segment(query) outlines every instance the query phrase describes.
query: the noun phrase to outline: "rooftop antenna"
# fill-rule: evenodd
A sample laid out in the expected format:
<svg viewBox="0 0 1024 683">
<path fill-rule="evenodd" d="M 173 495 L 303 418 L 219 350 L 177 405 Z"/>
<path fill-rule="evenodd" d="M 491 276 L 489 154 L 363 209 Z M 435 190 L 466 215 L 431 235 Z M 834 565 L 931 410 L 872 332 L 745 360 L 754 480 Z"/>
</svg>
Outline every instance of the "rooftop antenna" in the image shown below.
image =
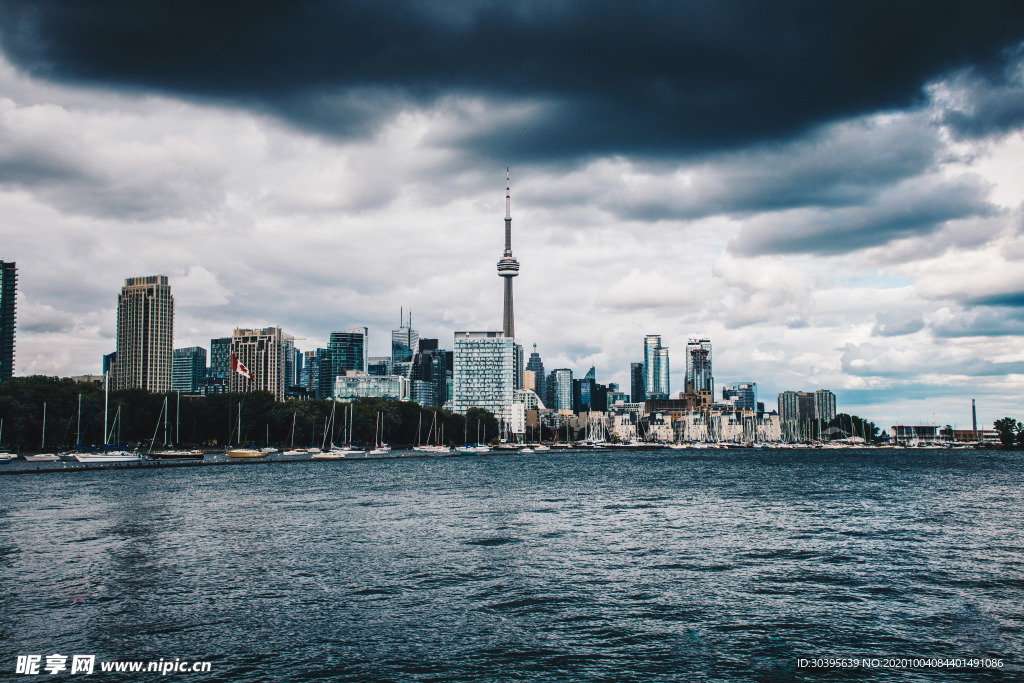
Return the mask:
<svg viewBox="0 0 1024 683">
<path fill-rule="evenodd" d="M 403 325 L 404 321 L 404 308 L 400 306 L 400 329 Z"/>
</svg>

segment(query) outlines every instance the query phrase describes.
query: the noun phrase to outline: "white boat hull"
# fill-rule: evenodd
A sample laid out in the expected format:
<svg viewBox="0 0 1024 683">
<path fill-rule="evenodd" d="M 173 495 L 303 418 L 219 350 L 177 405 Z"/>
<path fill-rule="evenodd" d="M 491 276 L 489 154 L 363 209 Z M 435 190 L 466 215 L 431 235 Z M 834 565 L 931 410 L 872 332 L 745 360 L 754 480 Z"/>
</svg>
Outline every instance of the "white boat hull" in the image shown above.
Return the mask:
<svg viewBox="0 0 1024 683">
<path fill-rule="evenodd" d="M 141 455 L 125 452 L 120 453 L 112 452 L 111 453 L 95 454 L 75 454 L 74 456 L 77 461 L 83 463 L 131 462 L 141 462 Z"/>
</svg>

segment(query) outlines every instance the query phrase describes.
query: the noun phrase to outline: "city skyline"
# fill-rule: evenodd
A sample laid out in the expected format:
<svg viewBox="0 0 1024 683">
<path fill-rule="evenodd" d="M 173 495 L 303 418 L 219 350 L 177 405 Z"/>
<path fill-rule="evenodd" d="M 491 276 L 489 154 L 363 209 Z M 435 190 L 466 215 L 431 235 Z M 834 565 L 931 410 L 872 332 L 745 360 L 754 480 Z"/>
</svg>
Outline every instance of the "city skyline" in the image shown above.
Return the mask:
<svg viewBox="0 0 1024 683">
<path fill-rule="evenodd" d="M 785 10 L 725 2 L 706 7 L 650 5 L 510 6 L 456 6 L 447 12 L 385 3 L 353 19 L 344 8 L 324 8 L 311 18 L 252 9 L 238 36 L 279 35 L 288 51 L 273 43 L 243 59 L 206 35 L 220 35 L 233 13 L 207 17 L 208 29 L 198 33 L 187 11 L 152 25 L 143 11 L 115 17 L 102 8 L 85 8 L 73 20 L 58 6 L 0 3 L 0 203 L 5 261 L 19 264 L 16 375 L 92 372 L 115 346 L 116 292 L 126 277 L 168 274 L 175 295 L 175 348 L 202 346 L 239 328 L 283 327 L 306 351 L 325 346 L 331 331 L 369 326 L 369 355 L 388 356 L 394 309 L 413 307 L 421 336 L 450 342 L 453 331 L 502 329 L 493 258 L 501 238 L 500 170 L 511 165 L 516 175 L 516 257 L 528 266 L 516 283 L 517 339 L 528 348 L 537 343 L 546 368 L 597 369 L 601 381 L 627 386 L 645 334 L 656 334 L 678 355 L 691 337 L 713 341 L 715 383 L 757 382 L 760 395 L 831 388 L 840 408 L 885 424 L 969 424 L 972 397 L 983 423 L 1018 412 L 1024 381 L 1022 290 L 1024 123 L 1024 16 L 1016 4 L 993 4 L 985 12 L 954 4 L 916 11 L 870 3 Z M 415 45 L 368 44 L 342 28 L 394 25 Z M 670 364 L 673 394 L 685 386 L 683 357 Z M 881 22 L 894 29 L 871 43 L 862 32 Z M 138 58 L 138 36 L 165 48 Z M 499 60 L 482 43 L 513 46 Z M 175 46 L 194 45 L 204 69 Z M 463 56 L 457 64 L 439 54 L 434 43 Z M 308 64 L 352 64 L 345 73 Z M 386 60 L 414 49 L 418 60 Z M 773 35 L 791 38 L 780 52 Z"/>
</svg>

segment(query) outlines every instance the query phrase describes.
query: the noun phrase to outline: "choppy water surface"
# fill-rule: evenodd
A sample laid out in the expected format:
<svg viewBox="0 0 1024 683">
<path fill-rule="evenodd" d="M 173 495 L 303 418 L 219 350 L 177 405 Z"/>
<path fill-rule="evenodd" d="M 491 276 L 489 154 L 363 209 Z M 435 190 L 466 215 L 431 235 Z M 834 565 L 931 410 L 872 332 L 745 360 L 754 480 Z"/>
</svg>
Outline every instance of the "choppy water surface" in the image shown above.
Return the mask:
<svg viewBox="0 0 1024 683">
<path fill-rule="evenodd" d="M 13 677 L 15 654 L 95 654 L 100 660 L 176 658 L 213 661 L 212 674 L 176 676 L 196 680 L 744 680 L 1018 680 L 1024 675 L 1024 458 L 1020 454 L 927 451 L 691 452 L 526 455 L 89 472 L 0 477 L 0 670 Z M 918 668 L 895 671 L 810 671 L 796 667 L 800 657 L 964 657 L 981 655 L 1003 657 L 1005 669 L 955 673 Z"/>
</svg>

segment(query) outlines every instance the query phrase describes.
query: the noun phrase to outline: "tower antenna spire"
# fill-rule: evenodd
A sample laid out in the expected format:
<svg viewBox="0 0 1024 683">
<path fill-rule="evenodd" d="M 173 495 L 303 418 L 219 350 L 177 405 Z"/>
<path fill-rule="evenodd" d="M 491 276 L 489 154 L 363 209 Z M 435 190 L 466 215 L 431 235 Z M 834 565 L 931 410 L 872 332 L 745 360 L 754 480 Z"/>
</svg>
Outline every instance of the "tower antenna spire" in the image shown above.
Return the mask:
<svg viewBox="0 0 1024 683">
<path fill-rule="evenodd" d="M 514 338 L 514 319 L 513 306 L 512 279 L 518 275 L 519 267 L 518 261 L 513 257 L 511 243 L 510 185 L 510 167 L 506 166 L 506 215 L 504 219 L 505 235 L 505 247 L 503 256 L 498 263 L 498 275 L 504 279 L 504 295 L 503 330 L 504 336 Z"/>
</svg>

